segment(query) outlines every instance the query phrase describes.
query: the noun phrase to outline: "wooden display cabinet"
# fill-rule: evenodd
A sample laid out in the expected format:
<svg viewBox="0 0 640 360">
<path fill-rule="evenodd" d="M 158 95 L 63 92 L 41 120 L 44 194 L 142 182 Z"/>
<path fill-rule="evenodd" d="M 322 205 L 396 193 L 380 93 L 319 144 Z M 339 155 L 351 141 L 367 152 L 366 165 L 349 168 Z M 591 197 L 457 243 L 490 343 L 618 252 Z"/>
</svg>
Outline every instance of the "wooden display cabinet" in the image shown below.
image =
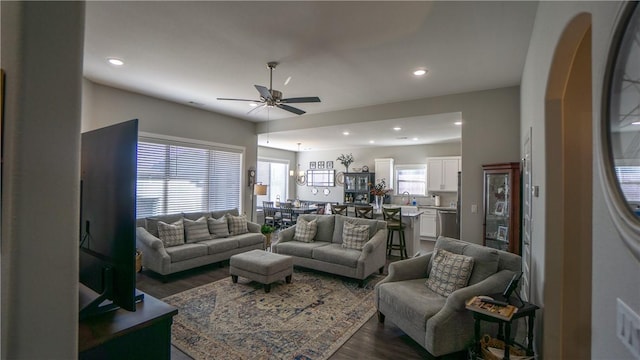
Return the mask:
<svg viewBox="0 0 640 360">
<path fill-rule="evenodd" d="M 372 184 L 375 180 L 375 173 L 369 172 L 363 172 L 359 173 L 344 173 L 344 194 L 345 196 L 344 203 L 363 204 L 369 204 L 373 202 L 375 198 L 370 194 L 371 186 L 368 184 Z"/>
<path fill-rule="evenodd" d="M 521 249 L 521 233 L 520 222 L 521 200 L 521 176 L 520 163 L 507 163 L 483 165 L 483 176 L 484 180 L 483 195 L 484 218 L 483 223 L 483 245 L 506 251 L 520 255 Z"/>
</svg>

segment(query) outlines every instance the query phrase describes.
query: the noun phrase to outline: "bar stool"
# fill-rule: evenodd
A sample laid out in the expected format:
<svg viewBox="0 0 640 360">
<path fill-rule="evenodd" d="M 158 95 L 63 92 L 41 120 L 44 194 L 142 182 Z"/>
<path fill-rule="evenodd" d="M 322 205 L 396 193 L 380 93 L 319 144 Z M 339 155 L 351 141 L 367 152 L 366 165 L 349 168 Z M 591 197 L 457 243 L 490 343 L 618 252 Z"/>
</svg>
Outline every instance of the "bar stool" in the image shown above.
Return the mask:
<svg viewBox="0 0 640 360">
<path fill-rule="evenodd" d="M 408 258 L 406 248 L 405 235 L 404 231 L 405 227 L 402 221 L 401 207 L 392 208 L 388 207 L 383 207 L 382 210 L 384 220 L 387 224 L 388 233 L 387 238 L 387 255 L 390 256 L 393 250 L 399 250 L 401 259 Z M 394 232 L 399 232 L 399 244 L 393 244 L 393 236 Z"/>
<path fill-rule="evenodd" d="M 347 205 L 336 205 L 332 204 L 331 209 L 332 214 L 348 215 L 347 214 Z"/>
<path fill-rule="evenodd" d="M 367 206 L 356 206 L 355 209 L 355 217 L 370 219 L 373 219 L 373 206 L 369 205 Z"/>
</svg>

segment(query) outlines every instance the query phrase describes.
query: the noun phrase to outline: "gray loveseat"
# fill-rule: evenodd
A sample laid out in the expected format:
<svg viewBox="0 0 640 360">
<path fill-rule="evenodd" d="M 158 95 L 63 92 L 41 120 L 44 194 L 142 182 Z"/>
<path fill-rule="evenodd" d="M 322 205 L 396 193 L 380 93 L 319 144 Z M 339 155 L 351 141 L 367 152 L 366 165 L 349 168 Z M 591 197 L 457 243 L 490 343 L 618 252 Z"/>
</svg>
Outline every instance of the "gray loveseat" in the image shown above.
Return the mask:
<svg viewBox="0 0 640 360">
<path fill-rule="evenodd" d="M 386 239 L 387 233 L 386 222 L 382 221 L 349 217 L 341 215 L 328 215 L 306 214 L 298 216 L 298 221 L 302 219 L 308 221 L 317 220 L 317 231 L 312 242 L 304 242 L 293 240 L 297 225 L 281 230 L 279 234 L 279 240 L 273 247 L 275 252 L 293 257 L 295 265 L 340 275 L 360 280 L 361 287 L 365 278 L 377 271 L 382 273 L 386 260 Z M 369 230 L 368 239 L 361 250 L 352 249 L 343 247 L 343 227 L 345 222 L 357 225 L 367 225 Z"/>
<path fill-rule="evenodd" d="M 474 296 L 501 293 L 505 288 L 515 273 L 521 271 L 521 256 L 451 238 L 440 236 L 435 245 L 436 250 L 441 248 L 449 252 L 473 257 L 474 263 L 467 286 L 454 291 L 447 297 L 438 294 L 427 287 L 425 283 L 431 271 L 433 252 L 414 258 L 396 262 L 389 264 L 389 275 L 376 285 L 376 303 L 380 323 L 388 318 L 435 357 L 464 350 L 474 341 L 474 325 L 472 313 L 465 309 L 466 301 Z M 481 333 L 495 333 L 495 325 L 483 321 Z"/>
<path fill-rule="evenodd" d="M 158 223 L 161 221 L 168 224 L 188 220 L 197 220 L 203 217 L 208 218 L 221 219 L 227 215 L 238 216 L 238 209 L 207 212 L 181 213 L 143 218 L 137 220 L 136 241 L 138 249 L 142 251 L 142 264 L 145 268 L 153 271 L 161 275 L 165 275 L 229 259 L 232 255 L 255 249 L 264 249 L 264 236 L 260 231 L 260 225 L 247 221 L 247 233 L 235 235 L 231 234 L 225 237 L 217 237 L 211 234 L 211 238 L 199 241 L 189 241 L 188 234 L 185 234 L 185 241 L 177 245 L 168 246 L 159 238 Z"/>
</svg>

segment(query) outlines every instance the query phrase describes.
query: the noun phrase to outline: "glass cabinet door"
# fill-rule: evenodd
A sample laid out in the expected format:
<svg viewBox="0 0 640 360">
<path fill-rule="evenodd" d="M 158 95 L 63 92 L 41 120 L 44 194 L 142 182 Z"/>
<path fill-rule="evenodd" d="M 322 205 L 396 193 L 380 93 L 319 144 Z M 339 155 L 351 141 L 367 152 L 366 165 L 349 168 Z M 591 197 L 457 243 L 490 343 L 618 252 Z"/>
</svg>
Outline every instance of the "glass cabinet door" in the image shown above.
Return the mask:
<svg viewBox="0 0 640 360">
<path fill-rule="evenodd" d="M 509 224 L 510 226 L 508 206 L 510 202 L 509 199 L 509 174 L 505 173 L 503 174 L 487 173 L 485 176 L 485 192 L 486 196 L 485 201 L 486 227 L 485 231 L 486 245 L 487 246 L 507 251 L 509 247 Z"/>
<path fill-rule="evenodd" d="M 484 165 L 484 227 L 484 245 L 490 247 L 509 252 L 520 254 L 520 191 L 520 163 L 515 163 Z"/>
</svg>

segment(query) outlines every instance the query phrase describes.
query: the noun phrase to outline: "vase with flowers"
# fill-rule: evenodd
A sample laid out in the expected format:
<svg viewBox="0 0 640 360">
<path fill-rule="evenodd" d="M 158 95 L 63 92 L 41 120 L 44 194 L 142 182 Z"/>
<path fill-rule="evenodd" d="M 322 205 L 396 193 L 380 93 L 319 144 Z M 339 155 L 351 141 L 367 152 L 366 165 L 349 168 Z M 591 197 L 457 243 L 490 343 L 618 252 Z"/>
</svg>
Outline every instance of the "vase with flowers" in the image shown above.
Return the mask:
<svg viewBox="0 0 640 360">
<path fill-rule="evenodd" d="M 350 153 L 346 155 L 345 154 L 341 154 L 336 160 L 340 162 L 344 167 L 345 165 L 346 171 L 344 172 L 349 172 L 349 167 L 354 161 L 354 159 L 352 153 Z"/>
<path fill-rule="evenodd" d="M 374 185 L 370 183 L 369 185 L 371 188 L 370 192 L 375 198 L 376 209 L 381 209 L 385 196 L 389 193 L 393 191 L 391 188 L 387 188 L 386 180 L 383 177 L 378 183 Z"/>
</svg>

